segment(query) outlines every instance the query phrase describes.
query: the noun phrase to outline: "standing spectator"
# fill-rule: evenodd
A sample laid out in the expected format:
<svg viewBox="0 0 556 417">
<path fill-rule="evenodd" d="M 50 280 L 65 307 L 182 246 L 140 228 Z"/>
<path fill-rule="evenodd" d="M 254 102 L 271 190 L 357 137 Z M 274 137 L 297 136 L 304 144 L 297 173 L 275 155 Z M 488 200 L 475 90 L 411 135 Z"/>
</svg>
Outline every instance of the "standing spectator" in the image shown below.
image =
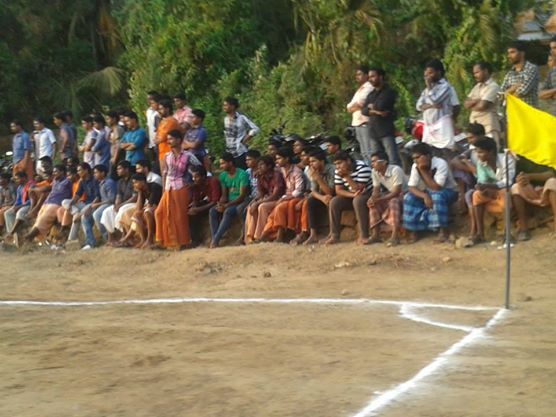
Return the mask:
<svg viewBox="0 0 556 417">
<path fill-rule="evenodd" d="M 188 215 L 190 196 L 190 186 L 185 182 L 184 177 L 190 166 L 190 155 L 182 149 L 183 136 L 181 130 L 176 129 L 169 132 L 166 140 L 170 149 L 165 155 L 161 163 L 164 192 L 155 212 L 156 232 L 156 241 L 162 248 L 178 250 L 187 247 L 191 242 L 189 228 L 189 219 Z"/>
<path fill-rule="evenodd" d="M 346 152 L 341 151 L 334 156 L 335 174 L 334 182 L 336 196 L 331 199 L 328 212 L 329 216 L 330 233 L 324 244 L 334 244 L 339 242 L 340 238 L 342 212 L 346 210 L 354 210 L 358 225 L 359 233 L 357 244 L 365 244 L 369 236 L 369 212 L 366 204 L 372 192 L 372 173 L 371 168 L 362 161 L 356 161 Z"/>
<path fill-rule="evenodd" d="M 203 126 L 203 122 L 205 118 L 205 112 L 195 108 L 192 112 L 190 127 L 186 132 L 183 144 L 183 148 L 191 152 L 204 166 L 208 173 L 210 171 L 210 160 L 206 148 L 207 134 L 206 130 Z"/>
<path fill-rule="evenodd" d="M 371 68 L 369 71 L 369 79 L 373 89 L 366 98 L 361 111 L 363 115 L 368 116 L 368 126 L 370 133 L 370 153 L 367 157 L 367 160 L 370 164 L 370 155 L 382 150 L 386 151 L 389 157 L 390 163 L 401 166 L 401 161 L 395 138 L 395 104 L 397 96 L 396 92 L 385 82 L 385 71 L 381 68 Z"/>
<path fill-rule="evenodd" d="M 94 166 L 99 165 L 105 165 L 109 171 L 111 167 L 111 154 L 110 129 L 106 126 L 104 116 L 98 115 L 93 118 L 93 127 L 96 132 L 96 141 L 92 148 L 94 155 Z"/>
<path fill-rule="evenodd" d="M 334 136 L 329 136 L 325 138 L 324 144 L 326 145 L 326 150 L 328 162 L 334 165 L 334 159 L 337 154 L 342 151 L 342 145 L 340 137 L 333 135 Z"/>
<path fill-rule="evenodd" d="M 356 69 L 355 78 L 358 88 L 353 97 L 346 107 L 347 111 L 352 114 L 351 126 L 355 128 L 355 132 L 356 138 L 360 146 L 361 153 L 366 162 L 370 162 L 371 146 L 371 139 L 368 124 L 369 120 L 368 115 L 362 112 L 367 96 L 373 91 L 373 87 L 368 79 L 369 73 L 369 67 L 362 65 Z"/>
<path fill-rule="evenodd" d="M 483 62 L 479 62 L 473 65 L 473 74 L 474 78 L 477 83 L 470 92 L 467 98 L 464 102 L 464 107 L 470 111 L 469 123 L 479 123 L 484 127 L 486 135 L 493 138 L 499 147 L 501 128 L 499 118 L 497 113 L 498 95 L 500 88 L 496 82 L 491 77 L 492 72 L 490 64 Z"/>
<path fill-rule="evenodd" d="M 33 121 L 33 126 L 35 130 L 34 138 L 35 142 L 35 148 L 36 170 L 37 174 L 44 175 L 45 171 L 44 167 L 41 161 L 43 158 L 48 157 L 52 161 L 54 160 L 56 152 L 56 139 L 52 130 L 46 128 L 44 119 L 37 117 Z"/>
<path fill-rule="evenodd" d="M 178 93 L 173 97 L 174 107 L 175 108 L 174 117 L 179 123 L 183 131 L 186 131 L 192 127 L 193 117 L 193 112 L 191 108 L 187 105 L 187 101 L 185 93 Z"/>
<path fill-rule="evenodd" d="M 82 127 L 85 131 L 85 137 L 79 149 L 83 154 L 83 162 L 86 162 L 90 166 L 94 166 L 95 159 L 95 155 L 92 149 L 96 141 L 97 136 L 97 132 L 93 129 L 93 117 L 89 116 L 84 116 L 81 122 Z"/>
<path fill-rule="evenodd" d="M 545 82 L 541 85 L 539 93 L 539 98 L 547 101 L 548 106 L 548 110 L 552 115 L 556 116 L 556 36 L 550 42 L 550 52 L 547 63 L 549 70 Z"/>
<path fill-rule="evenodd" d="M 116 168 L 117 164 L 122 160 L 125 159 L 125 153 L 120 147 L 120 142 L 125 132 L 124 128 L 119 124 L 119 113 L 115 111 L 109 111 L 107 115 L 107 125 L 110 130 L 109 139 L 111 145 L 110 170 L 107 165 L 107 167 L 109 174 L 113 179 L 117 179 Z"/>
<path fill-rule="evenodd" d="M 220 163 L 220 167 L 222 171 L 219 177 L 222 192 L 221 197 L 217 205 L 211 208 L 209 212 L 209 217 L 212 240 L 211 239 L 210 248 L 214 248 L 218 247 L 222 238 L 231 225 L 233 218 L 239 216 L 238 207 L 249 195 L 249 178 L 245 170 L 235 167 L 235 161 L 236 159 L 233 154 L 226 152 L 221 156 Z"/>
<path fill-rule="evenodd" d="M 224 118 L 224 133 L 226 145 L 226 151 L 234 156 L 235 161 L 234 166 L 243 170 L 246 169 L 246 161 L 245 163 L 246 154 L 250 140 L 259 133 L 259 128 L 247 117 L 237 111 L 239 107 L 239 101 L 233 97 L 228 97 L 224 100 L 223 107 L 223 111 L 227 114 Z"/>
<path fill-rule="evenodd" d="M 139 161 L 145 159 L 144 148 L 147 141 L 145 129 L 140 128 L 137 113 L 131 112 L 126 113 L 124 119 L 127 129 L 120 142 L 120 148 L 126 152 L 126 160 L 133 165 Z"/>
<path fill-rule="evenodd" d="M 162 170 L 162 161 L 164 160 L 165 156 L 170 150 L 171 147 L 168 142 L 168 136 L 170 131 L 178 130 L 183 133 L 183 131 L 178 121 L 172 116 L 172 104 L 170 100 L 166 98 L 159 98 L 157 101 L 158 107 L 157 109 L 160 119 L 157 129 L 155 143 L 158 147 L 159 162 Z"/>
<path fill-rule="evenodd" d="M 70 125 L 66 121 L 66 114 L 62 112 L 58 112 L 53 117 L 53 122 L 59 129 L 59 141 L 58 139 L 60 153 L 63 160 L 66 160 L 72 158 L 76 158 L 78 155 L 76 130 Z"/>
<path fill-rule="evenodd" d="M 538 102 L 539 71 L 537 66 L 526 60 L 525 55 L 525 50 L 524 45 L 520 42 L 514 42 L 507 47 L 507 57 L 509 62 L 512 66 L 505 76 L 501 87 L 501 91 L 515 96 L 533 107 L 537 107 Z"/>
<path fill-rule="evenodd" d="M 190 170 L 191 171 L 193 183 L 191 192 L 192 198 L 188 213 L 191 238 L 193 246 L 198 246 L 201 242 L 201 221 L 208 216 L 209 210 L 217 204 L 221 196 L 220 183 L 216 177 L 207 177 L 207 172 L 203 166 L 192 166 Z"/>
<path fill-rule="evenodd" d="M 32 144 L 29 135 L 23 129 L 21 122 L 15 120 L 10 123 L 10 130 L 14 135 L 12 140 L 13 162 L 13 172 L 14 176 L 18 172 L 25 172 L 28 178 L 33 178 L 33 162 L 31 158 Z"/>
<path fill-rule="evenodd" d="M 68 110 L 67 110 L 63 112 L 63 118 L 64 122 L 72 132 L 74 139 L 75 137 L 74 150 L 74 151 L 77 156 L 77 141 L 78 133 L 77 128 L 73 122 L 73 115 L 72 111 Z"/>
<path fill-rule="evenodd" d="M 444 78 L 444 67 L 441 61 L 435 59 L 428 62 L 425 67 L 424 74 L 424 79 L 426 86 L 417 102 L 416 107 L 418 111 L 423 112 L 424 128 L 422 141 L 436 149 L 438 153 L 446 157 L 455 144 L 454 137 L 453 104 L 454 104 L 452 87 Z"/>
<path fill-rule="evenodd" d="M 149 156 L 152 161 L 156 161 L 158 166 L 159 155 L 158 154 L 158 147 L 156 143 L 156 132 L 158 125 L 160 121 L 160 117 L 158 113 L 158 102 L 161 96 L 155 91 L 151 91 L 147 93 L 147 108 L 145 112 L 146 117 L 146 121 L 148 144 Z M 160 172 L 157 165 L 157 172 Z"/>
<path fill-rule="evenodd" d="M 373 187 L 373 192 L 367 203 L 372 231 L 368 243 L 380 242 L 380 228 L 382 221 L 392 228 L 391 236 L 387 244 L 389 246 L 395 246 L 399 244 L 399 235 L 401 224 L 401 212 L 403 197 L 403 193 L 407 187 L 406 179 L 403 169 L 397 165 L 389 164 L 388 156 L 384 151 L 379 151 L 371 156 Z"/>
<path fill-rule="evenodd" d="M 449 206 L 457 200 L 457 186 L 447 163 L 444 159 L 433 156 L 430 146 L 424 143 L 419 143 L 412 148 L 412 155 L 413 163 L 408 183 L 409 192 L 405 195 L 403 205 L 403 218 L 404 226 L 410 233 L 410 243 L 416 242 L 418 238 L 417 232 L 428 230 L 438 230 L 438 237 L 436 241 L 440 244 L 448 239 Z"/>
</svg>

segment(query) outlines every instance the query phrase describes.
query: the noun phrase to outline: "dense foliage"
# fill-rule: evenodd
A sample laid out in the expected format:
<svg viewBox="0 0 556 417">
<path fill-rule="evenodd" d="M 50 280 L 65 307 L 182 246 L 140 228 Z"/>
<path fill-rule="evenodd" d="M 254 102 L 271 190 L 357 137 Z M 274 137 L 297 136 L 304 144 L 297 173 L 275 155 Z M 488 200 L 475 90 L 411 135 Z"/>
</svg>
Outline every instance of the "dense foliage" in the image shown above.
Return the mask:
<svg viewBox="0 0 556 417">
<path fill-rule="evenodd" d="M 349 119 L 343 108 L 353 92 L 353 71 L 358 62 L 385 67 L 389 75 L 389 81 L 399 92 L 398 114 L 413 115 L 415 98 L 422 87 L 422 66 L 430 57 L 442 58 L 447 65 L 449 78 L 462 98 L 472 83 L 468 67 L 477 59 L 488 60 L 499 70 L 504 69 L 504 45 L 513 35 L 513 22 L 518 13 L 532 6 L 533 0 L 221 0 L 217 2 L 204 0 L 55 0 L 44 3 L 37 0 L 1 1 L 0 22 L 4 28 L 0 43 L 0 116 L 4 122 L 14 116 L 47 115 L 59 109 L 70 108 L 79 114 L 97 108 L 130 106 L 137 111 L 144 111 L 146 91 L 154 89 L 170 94 L 185 90 L 192 105 L 206 110 L 212 150 L 220 150 L 222 124 L 221 101 L 227 94 L 239 97 L 243 109 L 264 131 L 255 142 L 262 146 L 267 132 L 285 121 L 287 131 L 307 135 L 321 131 L 341 132 Z"/>
</svg>

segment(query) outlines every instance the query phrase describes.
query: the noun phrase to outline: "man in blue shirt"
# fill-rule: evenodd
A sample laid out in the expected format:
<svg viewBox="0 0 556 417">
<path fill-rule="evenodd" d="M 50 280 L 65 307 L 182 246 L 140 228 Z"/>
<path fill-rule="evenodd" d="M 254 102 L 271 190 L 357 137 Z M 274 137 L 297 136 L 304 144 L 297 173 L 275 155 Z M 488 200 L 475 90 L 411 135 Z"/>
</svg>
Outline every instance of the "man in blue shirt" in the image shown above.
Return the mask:
<svg viewBox="0 0 556 417">
<path fill-rule="evenodd" d="M 32 145 L 29 135 L 24 130 L 20 122 L 16 120 L 13 120 L 10 125 L 11 130 L 14 134 L 12 142 L 13 160 L 13 172 L 14 176 L 18 172 L 25 172 L 30 180 L 33 176 L 33 162 L 31 158 Z"/>
<path fill-rule="evenodd" d="M 138 117 L 136 113 L 130 111 L 124 115 L 124 122 L 128 130 L 124 134 L 120 143 L 120 148 L 126 151 L 126 160 L 130 162 L 130 164 L 134 165 L 139 161 L 145 159 L 144 148 L 147 142 L 147 139 L 145 130 L 139 127 Z"/>
<path fill-rule="evenodd" d="M 106 123 L 104 117 L 100 115 L 98 115 L 93 118 L 93 127 L 97 132 L 95 144 L 93 145 L 92 150 L 94 153 L 94 166 L 98 165 L 102 165 L 106 166 L 108 170 L 110 170 L 111 154 L 111 143 L 109 139 L 110 133 L 110 129 L 106 128 Z"/>
</svg>

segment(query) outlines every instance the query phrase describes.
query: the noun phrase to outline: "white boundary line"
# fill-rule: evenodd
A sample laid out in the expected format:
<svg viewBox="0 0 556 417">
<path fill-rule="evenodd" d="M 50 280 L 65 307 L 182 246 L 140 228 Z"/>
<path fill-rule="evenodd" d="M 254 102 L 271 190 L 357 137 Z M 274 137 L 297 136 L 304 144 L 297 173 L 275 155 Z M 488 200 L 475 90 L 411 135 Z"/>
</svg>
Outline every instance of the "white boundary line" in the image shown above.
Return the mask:
<svg viewBox="0 0 556 417">
<path fill-rule="evenodd" d="M 401 395 L 416 387 L 418 383 L 444 366 L 450 357 L 466 347 L 486 336 L 486 330 L 496 325 L 508 311 L 495 307 L 454 305 L 388 300 L 360 299 L 340 299 L 328 298 L 308 299 L 300 298 L 296 299 L 276 298 L 272 299 L 258 298 L 160 298 L 158 299 L 139 299 L 104 301 L 42 301 L 20 300 L 0 300 L 0 307 L 84 307 L 124 305 L 182 304 L 191 303 L 266 304 L 310 304 L 333 305 L 362 305 L 369 304 L 398 306 L 400 316 L 416 322 L 452 330 L 462 331 L 469 333 L 442 353 L 410 379 L 370 400 L 365 407 L 351 417 L 369 417 L 377 415 L 377 411 L 388 405 Z M 482 327 L 477 328 L 438 322 L 417 315 L 414 310 L 421 308 L 438 308 L 451 310 L 474 311 L 496 311 L 493 317 Z"/>
</svg>

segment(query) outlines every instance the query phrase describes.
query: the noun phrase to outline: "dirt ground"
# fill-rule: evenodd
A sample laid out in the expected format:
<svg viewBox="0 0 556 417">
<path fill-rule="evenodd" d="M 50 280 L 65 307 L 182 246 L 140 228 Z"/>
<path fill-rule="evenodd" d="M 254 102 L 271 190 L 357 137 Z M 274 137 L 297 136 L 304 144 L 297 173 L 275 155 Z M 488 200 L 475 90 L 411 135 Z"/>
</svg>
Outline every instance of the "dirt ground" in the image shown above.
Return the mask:
<svg viewBox="0 0 556 417">
<path fill-rule="evenodd" d="M 466 334 L 462 332 L 411 321 L 401 316 L 397 305 L 226 304 L 194 303 L 187 304 L 48 307 L 0 306 L 0 416 L 32 417 L 99 416 L 232 416 L 353 416 L 371 400 L 414 375 Z M 447 245 L 434 245 L 430 239 L 392 249 L 379 245 L 361 248 L 349 242 L 331 247 L 294 247 L 272 244 L 170 253 L 105 248 L 87 252 L 0 252 L 0 300 L 85 301 L 189 297 L 381 299 L 464 305 L 500 306 L 503 302 L 504 253 L 489 245 L 462 250 Z M 538 232 L 531 242 L 516 245 L 513 254 L 512 310 L 482 339 L 449 357 L 445 365 L 377 413 L 389 417 L 556 416 L 556 327 L 553 322 L 556 306 L 556 275 L 553 270 L 556 240 Z M 419 312 L 424 317 L 444 323 L 482 327 L 496 311 L 463 311 L 428 308 Z"/>
</svg>

